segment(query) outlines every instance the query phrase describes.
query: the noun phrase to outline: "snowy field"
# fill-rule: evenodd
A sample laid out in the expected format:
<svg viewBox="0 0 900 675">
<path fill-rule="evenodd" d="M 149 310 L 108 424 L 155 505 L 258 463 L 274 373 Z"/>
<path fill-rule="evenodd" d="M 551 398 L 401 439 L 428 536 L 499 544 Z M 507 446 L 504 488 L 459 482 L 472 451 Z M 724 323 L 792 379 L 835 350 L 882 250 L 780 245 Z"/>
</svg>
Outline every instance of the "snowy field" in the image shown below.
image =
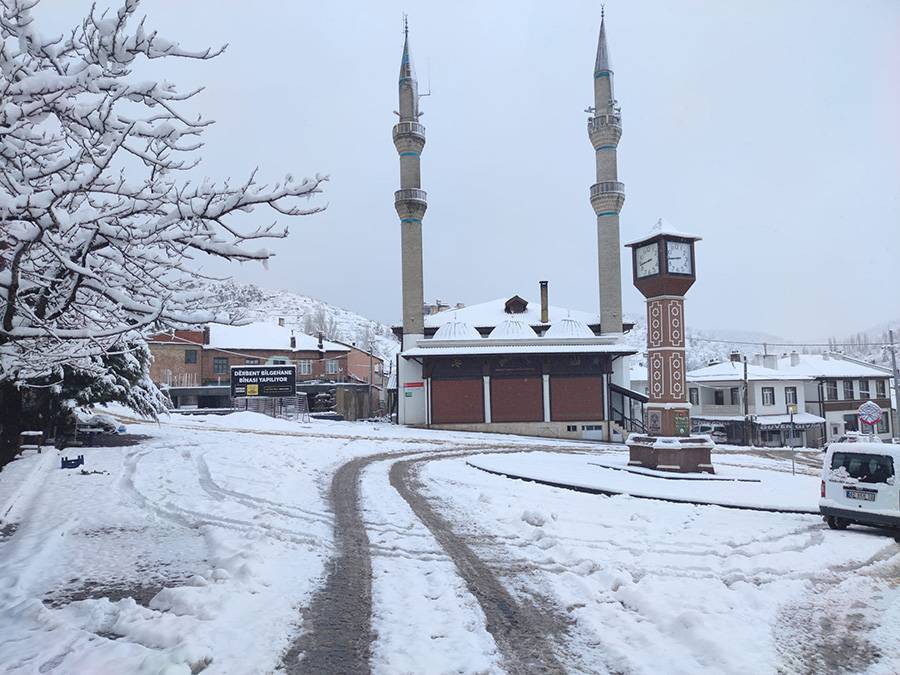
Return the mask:
<svg viewBox="0 0 900 675">
<path fill-rule="evenodd" d="M 814 515 L 767 513 L 585 494 L 494 476 L 466 465 L 472 455 L 494 452 L 558 450 L 566 460 L 619 461 L 621 448 L 500 436 L 414 430 L 382 425 L 320 422 L 304 425 L 245 414 L 170 420 L 160 425 L 129 423 L 128 432 L 145 437 L 132 446 L 83 449 L 86 470 L 60 470 L 55 450 L 17 460 L 0 475 L 0 673 L 233 673 L 314 672 L 301 661 L 304 635 L 317 635 L 326 619 L 315 615 L 317 592 L 332 586 L 337 565 L 364 563 L 372 581 L 361 607 L 367 623 L 368 665 L 376 673 L 514 672 L 512 651 L 524 638 L 501 631 L 502 609 L 511 607 L 533 622 L 534 643 L 567 672 L 676 673 L 774 673 L 841 672 L 897 673 L 900 669 L 900 546 L 882 532 L 857 528 L 833 533 Z M 359 477 L 350 481 L 366 542 L 361 561 L 347 557 L 328 492 L 339 467 L 359 463 Z M 730 455 L 713 458 L 764 473 L 791 471 L 789 459 Z M 334 593 L 334 603 L 356 600 Z M 500 599 L 485 601 L 485 588 Z"/>
</svg>

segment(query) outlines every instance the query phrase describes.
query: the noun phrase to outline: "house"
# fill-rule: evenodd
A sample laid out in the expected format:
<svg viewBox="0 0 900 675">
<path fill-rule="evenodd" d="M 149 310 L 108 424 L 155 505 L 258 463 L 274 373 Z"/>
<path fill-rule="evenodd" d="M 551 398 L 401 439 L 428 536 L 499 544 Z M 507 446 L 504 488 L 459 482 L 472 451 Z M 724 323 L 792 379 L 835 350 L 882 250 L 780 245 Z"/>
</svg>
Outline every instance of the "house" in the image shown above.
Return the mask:
<svg viewBox="0 0 900 675">
<path fill-rule="evenodd" d="M 210 408 L 231 406 L 228 390 L 231 366 L 292 364 L 296 366 L 298 382 L 348 383 L 370 385 L 378 390 L 377 398 L 381 399 L 383 361 L 374 354 L 350 345 L 304 334 L 287 326 L 280 319 L 277 323 L 257 322 L 240 326 L 211 323 L 195 330 L 177 330 L 152 336 L 148 341 L 153 360 L 150 370 L 151 380 L 169 389 L 176 407 L 191 407 Z"/>
<path fill-rule="evenodd" d="M 729 442 L 746 443 L 748 432 L 752 443 L 769 446 L 800 445 L 816 448 L 850 430 L 858 430 L 857 410 L 866 400 L 872 400 L 886 412 L 874 432 L 887 441 L 891 435 L 891 404 L 889 396 L 890 373 L 887 369 L 869 364 L 835 353 L 808 356 L 794 352 L 784 355 L 756 355 L 744 366 L 743 357 L 736 352 L 726 361 L 688 372 L 687 376 L 693 420 L 719 426 L 726 432 Z M 746 404 L 744 400 L 745 386 L 747 393 Z"/>
</svg>

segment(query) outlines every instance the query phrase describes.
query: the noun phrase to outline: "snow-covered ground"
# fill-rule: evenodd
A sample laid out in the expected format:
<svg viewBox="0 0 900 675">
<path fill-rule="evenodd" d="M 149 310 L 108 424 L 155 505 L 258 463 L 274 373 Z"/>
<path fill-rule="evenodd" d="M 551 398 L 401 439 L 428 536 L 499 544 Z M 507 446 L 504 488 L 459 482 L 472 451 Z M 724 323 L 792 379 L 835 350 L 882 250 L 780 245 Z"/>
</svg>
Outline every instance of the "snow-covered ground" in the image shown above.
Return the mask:
<svg viewBox="0 0 900 675">
<path fill-rule="evenodd" d="M 305 425 L 244 414 L 169 420 L 159 425 L 129 423 L 129 433 L 146 436 L 131 446 L 82 449 L 86 472 L 60 469 L 56 451 L 22 457 L 0 473 L 0 673 L 267 673 L 280 671 L 285 653 L 306 629 L 302 613 L 328 577 L 336 556 L 333 510 L 327 495 L 336 469 L 351 459 L 379 455 L 360 473 L 359 504 L 371 559 L 371 667 L 377 673 L 502 672 L 506 652 L 468 570 L 395 487 L 396 459 L 433 458 L 416 466 L 424 498 L 514 597 L 551 608 L 566 628 L 553 642 L 555 655 L 568 669 L 584 672 L 821 672 L 841 670 L 891 673 L 900 661 L 900 547 L 882 533 L 858 528 L 832 533 L 814 516 L 750 512 L 583 494 L 494 476 L 467 466 L 465 453 L 551 449 L 593 454 L 600 461 L 612 461 L 621 449 L 502 436 L 425 431 L 370 424 L 319 422 Z M 731 460 L 784 470 L 783 459 L 747 457 Z"/>
</svg>

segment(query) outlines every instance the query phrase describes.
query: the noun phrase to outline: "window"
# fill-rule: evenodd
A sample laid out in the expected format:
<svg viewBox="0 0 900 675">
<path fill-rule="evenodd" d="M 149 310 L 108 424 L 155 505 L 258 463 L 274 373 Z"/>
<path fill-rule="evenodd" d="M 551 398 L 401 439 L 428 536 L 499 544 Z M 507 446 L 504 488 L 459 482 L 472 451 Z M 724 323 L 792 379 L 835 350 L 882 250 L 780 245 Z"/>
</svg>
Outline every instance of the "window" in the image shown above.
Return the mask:
<svg viewBox="0 0 900 675">
<path fill-rule="evenodd" d="M 774 387 L 762 387 L 762 404 L 765 406 L 775 406 L 775 394 Z"/>
<path fill-rule="evenodd" d="M 197 362 L 198 353 L 197 350 L 186 350 L 184 353 L 184 364 L 196 364 Z"/>
<path fill-rule="evenodd" d="M 843 416 L 844 422 L 844 431 L 859 431 L 859 417 L 855 414 L 849 414 Z"/>
<path fill-rule="evenodd" d="M 569 432 L 577 432 L 579 426 L 575 425 L 567 425 L 566 429 L 568 433 Z"/>
<path fill-rule="evenodd" d="M 889 422 L 888 422 L 890 415 L 890 411 L 885 411 L 881 418 L 877 424 L 876 433 L 880 434 L 884 434 L 889 432 Z"/>
<path fill-rule="evenodd" d="M 257 358 L 247 357 L 249 358 L 245 358 L 245 364 L 248 365 L 259 365 L 260 362 L 261 361 Z"/>
<path fill-rule="evenodd" d="M 213 357 L 213 373 L 219 375 L 223 374 L 227 374 L 229 369 L 229 361 L 228 357 Z"/>
<path fill-rule="evenodd" d="M 854 400 L 853 381 L 851 380 L 843 380 L 843 400 Z"/>
<path fill-rule="evenodd" d="M 689 388 L 689 400 L 692 405 L 699 405 L 699 389 L 695 387 Z"/>
<path fill-rule="evenodd" d="M 865 483 L 886 483 L 888 479 L 894 477 L 894 467 L 892 458 L 889 456 L 857 453 L 835 452 L 832 458 L 831 471 L 843 469 L 850 477 Z"/>
<path fill-rule="evenodd" d="M 715 405 L 724 405 L 724 394 L 725 394 L 724 390 L 718 390 L 718 389 L 714 391 L 714 401 Z"/>
<path fill-rule="evenodd" d="M 884 380 L 875 380 L 876 388 L 876 398 L 886 398 L 886 384 Z"/>
<path fill-rule="evenodd" d="M 833 401 L 837 400 L 838 396 L 837 389 L 837 380 L 825 380 L 825 400 Z"/>
<path fill-rule="evenodd" d="M 740 391 L 738 387 L 732 387 L 730 391 L 730 402 L 733 407 L 741 403 L 740 398 Z"/>
<path fill-rule="evenodd" d="M 868 399 L 870 394 L 869 380 L 858 380 L 859 398 L 862 399 Z"/>
<path fill-rule="evenodd" d="M 334 375 L 340 373 L 339 363 L 336 359 L 326 360 L 326 374 Z"/>
<path fill-rule="evenodd" d="M 312 364 L 311 360 L 300 360 L 298 363 L 299 367 L 299 371 L 300 375 L 312 375 Z"/>
<path fill-rule="evenodd" d="M 272 358 L 271 360 L 271 364 L 274 365 L 287 365 L 287 359 L 283 358 Z"/>
<path fill-rule="evenodd" d="M 785 387 L 785 401 L 787 405 L 793 404 L 797 404 L 797 388 L 792 386 L 793 387 Z"/>
</svg>

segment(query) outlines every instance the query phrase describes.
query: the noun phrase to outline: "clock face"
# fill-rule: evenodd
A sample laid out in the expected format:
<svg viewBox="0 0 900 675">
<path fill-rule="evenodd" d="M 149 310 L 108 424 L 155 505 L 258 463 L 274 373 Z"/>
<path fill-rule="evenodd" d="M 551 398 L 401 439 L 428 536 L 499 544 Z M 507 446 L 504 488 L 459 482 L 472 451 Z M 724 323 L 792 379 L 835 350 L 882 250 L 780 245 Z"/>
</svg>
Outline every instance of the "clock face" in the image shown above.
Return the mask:
<svg viewBox="0 0 900 675">
<path fill-rule="evenodd" d="M 654 275 L 659 273 L 659 246 L 655 243 L 640 247 L 636 251 L 636 274 L 638 278 Z"/>
<path fill-rule="evenodd" d="M 692 253 L 692 248 L 690 242 L 667 241 L 666 244 L 667 269 L 669 273 L 689 275 L 693 274 Z"/>
</svg>

